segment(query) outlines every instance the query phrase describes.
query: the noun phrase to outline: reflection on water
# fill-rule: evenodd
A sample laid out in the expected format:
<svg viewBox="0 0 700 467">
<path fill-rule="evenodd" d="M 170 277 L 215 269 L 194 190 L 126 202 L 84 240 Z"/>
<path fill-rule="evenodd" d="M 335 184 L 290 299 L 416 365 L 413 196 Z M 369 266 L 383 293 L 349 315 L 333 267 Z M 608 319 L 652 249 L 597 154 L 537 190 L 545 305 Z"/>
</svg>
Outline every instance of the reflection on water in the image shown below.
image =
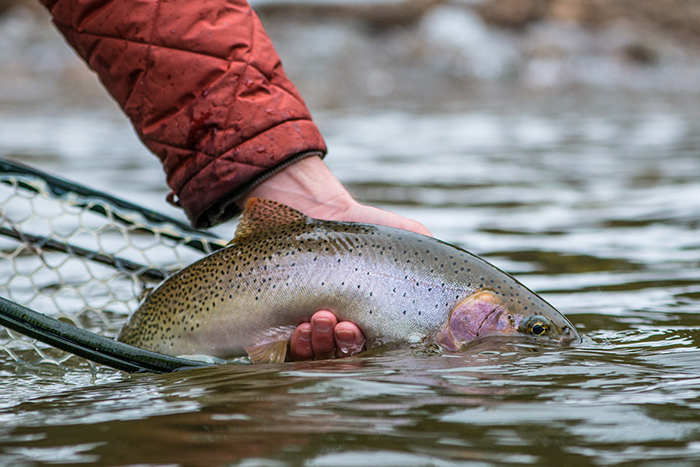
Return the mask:
<svg viewBox="0 0 700 467">
<path fill-rule="evenodd" d="M 376 461 L 388 465 L 450 464 L 466 460 L 554 464 L 566 458 L 573 462 L 593 459 L 603 463 L 649 459 L 697 459 L 700 420 L 687 414 L 697 407 L 698 379 L 692 366 L 697 362 L 698 350 L 646 347 L 645 354 L 664 352 L 674 369 L 628 354 L 626 344 L 610 345 L 615 336 L 595 336 L 575 350 L 508 349 L 479 351 L 457 356 L 414 356 L 405 352 L 340 361 L 245 367 L 220 367 L 162 376 L 143 376 L 34 398 L 2 413 L 6 459 L 48 460 L 59 452 L 67 462 L 99 460 L 103 464 L 150 462 L 154 463 L 217 464 L 257 458 L 295 463 L 304 458 L 310 465 L 369 465 Z"/>
<path fill-rule="evenodd" d="M 317 114 L 331 151 L 327 162 L 360 198 L 420 220 L 437 236 L 471 250 L 512 273 L 571 318 L 584 337 L 583 344 L 571 350 L 495 344 L 476 347 L 461 355 L 439 355 L 411 350 L 374 353 L 346 360 L 261 366 L 225 366 L 164 375 L 125 375 L 72 360 L 63 368 L 18 364 L 3 355 L 0 384 L 0 463 L 198 464 L 293 465 L 441 465 L 530 463 L 539 465 L 646 464 L 696 465 L 700 460 L 700 189 L 700 120 L 693 102 L 612 96 L 572 95 L 479 104 L 475 108 L 424 112 L 397 111 Z M 89 184 L 158 208 L 166 192 L 158 164 L 139 147 L 126 123 L 111 114 L 96 113 L 68 118 L 27 115 L 0 115 L 0 149 L 3 154 Z M 234 228 L 230 225 L 218 228 L 225 237 Z"/>
</svg>

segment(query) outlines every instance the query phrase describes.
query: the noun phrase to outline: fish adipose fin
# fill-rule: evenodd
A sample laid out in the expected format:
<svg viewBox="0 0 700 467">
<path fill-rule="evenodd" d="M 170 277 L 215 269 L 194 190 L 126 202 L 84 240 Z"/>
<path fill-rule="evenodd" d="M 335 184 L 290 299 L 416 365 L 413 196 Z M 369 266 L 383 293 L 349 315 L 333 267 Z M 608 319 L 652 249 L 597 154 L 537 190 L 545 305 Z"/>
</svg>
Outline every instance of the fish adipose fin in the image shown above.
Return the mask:
<svg viewBox="0 0 700 467">
<path fill-rule="evenodd" d="M 273 229 L 285 225 L 308 221 L 310 218 L 301 212 L 282 204 L 269 200 L 255 198 L 251 198 L 247 202 L 244 209 L 234 237 L 229 244 L 239 242 L 254 234 Z"/>
<path fill-rule="evenodd" d="M 256 346 L 244 348 L 253 363 L 281 363 L 285 361 L 287 349 L 287 341 L 283 340 L 273 342 Z"/>
</svg>

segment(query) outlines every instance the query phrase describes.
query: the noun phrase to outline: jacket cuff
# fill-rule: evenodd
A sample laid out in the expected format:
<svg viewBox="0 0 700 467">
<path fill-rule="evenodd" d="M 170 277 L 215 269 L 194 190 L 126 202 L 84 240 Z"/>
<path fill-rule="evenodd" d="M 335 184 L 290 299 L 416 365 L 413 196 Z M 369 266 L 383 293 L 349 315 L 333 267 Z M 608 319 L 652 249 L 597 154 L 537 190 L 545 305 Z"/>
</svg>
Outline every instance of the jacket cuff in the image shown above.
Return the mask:
<svg viewBox="0 0 700 467">
<path fill-rule="evenodd" d="M 326 151 L 325 143 L 313 121 L 303 119 L 283 122 L 269 129 L 215 157 L 199 151 L 195 153 L 179 148 L 169 148 L 165 163 L 169 184 L 173 191 L 168 200 L 183 208 L 194 228 L 206 228 L 231 218 L 240 211 L 234 203 L 266 178 L 294 162 L 310 155 L 324 155 Z"/>
<path fill-rule="evenodd" d="M 238 203 L 245 195 L 261 183 L 282 170 L 299 161 L 307 157 L 316 156 L 324 157 L 325 153 L 321 151 L 309 151 L 303 153 L 297 154 L 291 157 L 280 164 L 262 173 L 240 188 L 232 191 L 228 193 L 218 200 L 210 207 L 195 218 L 190 217 L 190 221 L 193 226 L 198 229 L 205 229 L 226 221 L 240 214 L 241 210 Z"/>
<path fill-rule="evenodd" d="M 325 151 L 313 150 L 293 155 L 274 167 L 262 172 L 244 185 L 224 192 L 222 196 L 214 201 L 209 207 L 198 213 L 192 209 L 197 206 L 196 199 L 194 203 L 186 204 L 183 199 L 179 198 L 175 192 L 171 192 L 167 198 L 170 203 L 183 208 L 193 227 L 197 229 L 206 229 L 227 221 L 240 214 L 242 209 L 237 204 L 248 192 L 269 178 L 293 164 L 308 157 L 314 156 L 325 157 Z M 209 192 L 218 192 L 217 183 L 210 187 Z"/>
</svg>

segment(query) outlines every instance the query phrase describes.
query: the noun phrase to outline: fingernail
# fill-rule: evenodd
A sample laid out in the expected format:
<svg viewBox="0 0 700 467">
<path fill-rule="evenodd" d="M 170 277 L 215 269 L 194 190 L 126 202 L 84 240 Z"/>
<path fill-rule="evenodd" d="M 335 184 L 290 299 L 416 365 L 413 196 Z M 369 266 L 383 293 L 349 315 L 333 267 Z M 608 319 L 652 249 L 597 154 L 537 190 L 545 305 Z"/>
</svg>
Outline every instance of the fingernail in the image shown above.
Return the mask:
<svg viewBox="0 0 700 467">
<path fill-rule="evenodd" d="M 311 341 L 312 335 L 311 330 L 309 329 L 300 329 L 298 335 L 299 339 L 306 342 Z"/>
<path fill-rule="evenodd" d="M 336 332 L 336 338 L 341 345 L 351 345 L 355 343 L 355 335 L 353 331 L 347 330 L 340 330 Z"/>
<path fill-rule="evenodd" d="M 314 328 L 319 332 L 326 332 L 330 331 L 333 326 L 333 324 L 330 320 L 323 318 L 318 318 L 313 321 Z"/>
</svg>

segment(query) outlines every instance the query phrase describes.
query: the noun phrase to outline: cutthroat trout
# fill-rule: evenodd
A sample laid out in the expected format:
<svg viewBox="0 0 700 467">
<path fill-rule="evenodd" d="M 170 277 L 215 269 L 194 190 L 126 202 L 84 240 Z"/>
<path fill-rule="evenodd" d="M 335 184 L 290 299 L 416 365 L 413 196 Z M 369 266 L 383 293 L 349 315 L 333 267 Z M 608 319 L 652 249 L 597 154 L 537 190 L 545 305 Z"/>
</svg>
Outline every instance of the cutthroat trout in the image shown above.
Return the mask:
<svg viewBox="0 0 700 467">
<path fill-rule="evenodd" d="M 435 343 L 448 351 L 458 351 L 473 340 L 494 336 L 523 336 L 562 345 L 579 342 L 580 338 L 572 324 L 549 304 L 509 275 L 469 252 L 431 237 L 389 227 L 313 219 L 289 207 L 267 200 L 248 201 L 233 241 L 227 247 L 209 255 L 165 280 L 149 295 L 123 328 L 118 341 L 174 356 L 205 354 L 223 359 L 245 355 L 248 348 L 254 361 L 283 361 L 287 342 L 296 326 L 322 309 L 334 312 L 339 319 L 354 322 L 363 332 L 369 347 L 384 344 Z"/>
</svg>

